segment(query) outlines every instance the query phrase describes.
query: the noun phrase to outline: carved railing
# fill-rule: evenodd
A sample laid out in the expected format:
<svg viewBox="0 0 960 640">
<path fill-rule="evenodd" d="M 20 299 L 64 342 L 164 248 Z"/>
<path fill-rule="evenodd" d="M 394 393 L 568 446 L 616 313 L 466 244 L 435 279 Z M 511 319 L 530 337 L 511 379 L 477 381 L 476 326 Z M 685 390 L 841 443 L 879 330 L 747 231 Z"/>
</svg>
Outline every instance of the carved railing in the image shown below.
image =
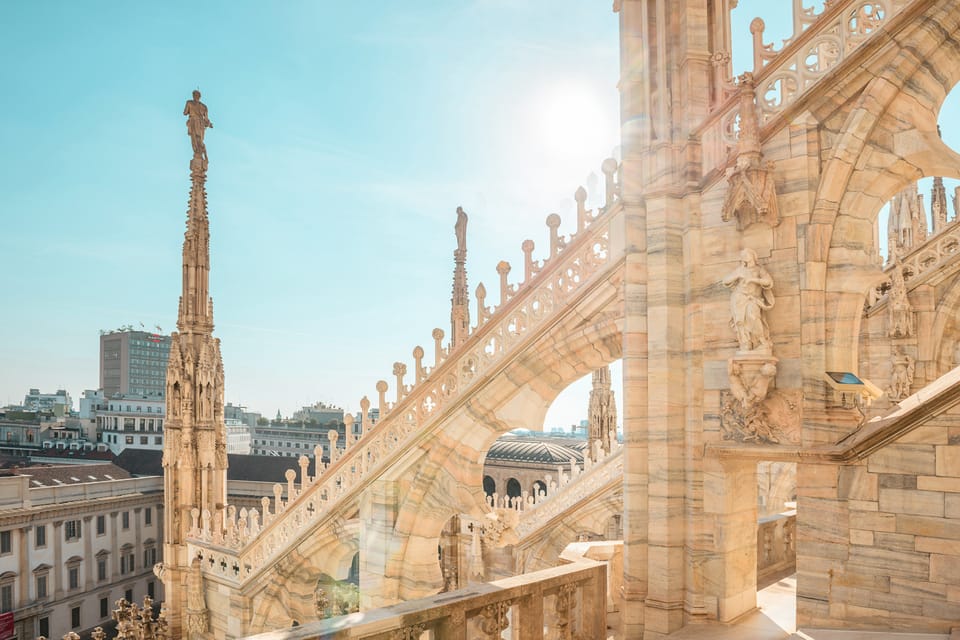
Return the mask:
<svg viewBox="0 0 960 640">
<path fill-rule="evenodd" d="M 549 474 L 544 480 L 548 490 L 531 495 L 526 492 L 518 498 L 501 497 L 495 494 L 487 499 L 492 508 L 513 509 L 519 512 L 519 518 L 514 530 L 521 539 L 538 529 L 558 515 L 565 512 L 581 501 L 594 497 L 599 490 L 623 476 L 623 466 L 622 445 L 612 436 L 613 445 L 609 454 L 599 450 L 597 462 L 591 462 L 590 456 L 585 456 L 583 470 L 572 459 L 568 470 L 558 468 L 556 481 Z"/>
<path fill-rule="evenodd" d="M 261 509 L 226 508 L 224 527 L 216 526 L 210 513 L 194 510 L 189 544 L 192 554 L 204 556 L 204 571 L 241 583 L 281 553 L 306 530 L 328 515 L 344 496 L 357 494 L 378 472 L 400 456 L 407 446 L 435 426 L 448 408 L 467 397 L 474 384 L 506 362 L 532 338 L 565 312 L 565 305 L 579 293 L 587 282 L 609 263 L 610 222 L 617 208 L 616 161 L 606 160 L 602 167 L 606 180 L 606 205 L 596 212 L 585 209 L 586 193 L 582 187 L 576 190 L 577 230 L 568 239 L 559 234 L 560 217 L 552 213 L 547 219 L 550 235 L 549 257 L 542 261 L 532 259 L 533 241 L 524 241 L 525 281 L 514 285 L 508 283 L 509 263 L 501 262 L 497 269 L 500 279 L 500 306 L 485 307 L 483 284 L 477 288 L 477 323 L 466 340 L 456 348 L 442 347 L 443 331 L 433 330 L 436 357 L 433 369 L 422 365 L 423 349 L 418 346 L 413 351 L 415 362 L 415 383 L 409 386 L 403 383 L 407 365 L 395 363 L 396 402 L 386 402 L 387 382 L 378 381 L 380 419 L 375 425 L 369 422 L 369 400 L 361 399 L 362 424 L 359 438 L 353 437 L 353 417 L 346 415 L 346 447 L 338 448 L 336 431 L 330 431 L 330 465 L 322 464 L 322 447 L 316 447 L 312 475 L 310 459 L 300 456 L 297 469 L 286 471 L 286 486 L 275 484 L 273 497 L 261 498 Z"/>
<path fill-rule="evenodd" d="M 887 302 L 892 286 L 892 276 L 894 269 L 899 267 L 903 275 L 904 282 L 908 291 L 914 288 L 926 280 L 926 276 L 936 272 L 949 262 L 953 261 L 960 252 L 960 219 L 954 219 L 941 232 L 930 236 L 894 261 L 890 262 L 884 269 L 885 279 L 869 292 L 865 305 L 865 313 L 871 314 Z"/>
<path fill-rule="evenodd" d="M 760 519 L 758 523 L 757 536 L 757 581 L 760 585 L 772 578 L 794 572 L 796 565 L 796 509 Z"/>
<path fill-rule="evenodd" d="M 380 609 L 375 609 L 250 637 L 246 640 L 342 640 L 349 639 L 386 640 L 413 640 L 425 636 L 447 640 L 498 640 L 503 637 L 525 640 L 549 638 L 606 638 L 606 566 L 602 563 L 586 560 L 580 562 L 470 587 Z"/>
<path fill-rule="evenodd" d="M 823 9 L 820 13 L 803 6 L 803 0 L 793 0 L 793 35 L 776 48 L 773 43 L 763 43 L 765 26 L 762 18 L 755 18 L 750 26 L 753 42 L 754 79 L 756 86 L 757 104 L 761 126 L 781 113 L 828 72 L 847 57 L 874 33 L 907 5 L 910 0 L 825 0 Z M 714 111 L 696 131 L 702 143 L 703 175 L 725 167 L 736 144 L 739 111 L 732 78 L 724 80 L 723 100 L 714 106 Z"/>
</svg>

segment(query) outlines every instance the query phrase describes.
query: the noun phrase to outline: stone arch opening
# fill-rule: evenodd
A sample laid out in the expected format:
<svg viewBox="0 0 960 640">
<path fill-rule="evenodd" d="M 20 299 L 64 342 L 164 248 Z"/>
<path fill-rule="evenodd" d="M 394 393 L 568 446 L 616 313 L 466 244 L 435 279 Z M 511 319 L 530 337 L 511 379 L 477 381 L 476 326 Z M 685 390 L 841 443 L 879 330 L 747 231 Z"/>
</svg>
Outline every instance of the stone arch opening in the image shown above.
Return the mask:
<svg viewBox="0 0 960 640">
<path fill-rule="evenodd" d="M 545 482 L 541 480 L 535 480 L 531 486 L 530 493 L 534 496 L 535 500 L 540 498 L 541 496 L 546 497 L 547 493 L 547 486 Z"/>
<path fill-rule="evenodd" d="M 520 483 L 515 477 L 511 477 L 507 479 L 506 488 L 506 495 L 511 498 L 519 498 L 522 494 L 522 488 Z"/>
<path fill-rule="evenodd" d="M 489 475 L 484 475 L 483 480 L 483 489 L 485 494 L 488 498 L 493 496 L 497 490 L 497 484 L 493 477 Z"/>
</svg>

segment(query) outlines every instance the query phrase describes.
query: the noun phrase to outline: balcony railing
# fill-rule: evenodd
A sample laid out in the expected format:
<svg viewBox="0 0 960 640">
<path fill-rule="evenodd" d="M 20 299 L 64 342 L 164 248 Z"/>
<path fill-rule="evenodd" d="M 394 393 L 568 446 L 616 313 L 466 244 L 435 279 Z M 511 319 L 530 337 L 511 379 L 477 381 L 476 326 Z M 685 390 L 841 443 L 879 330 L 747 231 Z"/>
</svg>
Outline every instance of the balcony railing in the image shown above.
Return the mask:
<svg viewBox="0 0 960 640">
<path fill-rule="evenodd" d="M 417 600 L 409 601 L 387 608 L 371 610 L 250 637 L 247 640 L 337 640 L 356 639 L 379 640 L 419 640 L 424 637 L 443 640 L 499 640 L 506 637 L 516 640 L 555 638 L 570 640 L 581 638 L 601 640 L 607 637 L 606 620 L 606 564 L 597 562 L 583 561 L 572 564 L 482 584 Z"/>
</svg>

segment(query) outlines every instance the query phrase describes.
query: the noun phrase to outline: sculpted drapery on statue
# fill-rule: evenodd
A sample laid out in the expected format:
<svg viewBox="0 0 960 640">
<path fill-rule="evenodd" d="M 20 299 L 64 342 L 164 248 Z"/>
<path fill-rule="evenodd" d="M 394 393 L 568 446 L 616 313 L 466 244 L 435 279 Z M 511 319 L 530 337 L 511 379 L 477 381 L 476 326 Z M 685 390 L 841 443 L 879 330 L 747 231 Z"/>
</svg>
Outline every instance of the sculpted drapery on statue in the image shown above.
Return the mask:
<svg viewBox="0 0 960 640">
<path fill-rule="evenodd" d="M 468 218 L 462 207 L 457 207 L 457 219 L 455 225 L 455 233 L 457 241 L 457 247 L 456 252 L 460 255 L 464 255 L 466 251 L 466 229 Z"/>
<path fill-rule="evenodd" d="M 774 298 L 772 292 L 773 281 L 769 273 L 757 263 L 757 256 L 754 250 L 747 248 L 741 252 L 740 265 L 722 280 L 722 285 L 733 289 L 731 296 L 731 324 L 736 332 L 740 351 L 745 352 L 760 350 L 768 351 L 772 349 L 768 326 L 763 313 L 774 306 Z"/>
<path fill-rule="evenodd" d="M 204 141 L 205 129 L 214 127 L 209 119 L 206 105 L 200 101 L 201 94 L 199 90 L 193 90 L 193 99 L 186 102 L 183 114 L 188 117 L 186 124 L 188 133 L 190 137 L 194 154 L 206 159 L 206 153 Z"/>
</svg>

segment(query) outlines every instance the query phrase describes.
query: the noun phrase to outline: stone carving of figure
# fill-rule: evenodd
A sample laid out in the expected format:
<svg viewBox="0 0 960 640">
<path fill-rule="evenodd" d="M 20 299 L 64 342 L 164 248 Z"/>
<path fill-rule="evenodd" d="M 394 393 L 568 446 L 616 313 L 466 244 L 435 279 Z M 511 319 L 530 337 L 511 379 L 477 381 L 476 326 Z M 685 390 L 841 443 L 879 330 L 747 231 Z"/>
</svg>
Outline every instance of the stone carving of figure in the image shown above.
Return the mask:
<svg viewBox="0 0 960 640">
<path fill-rule="evenodd" d="M 193 99 L 186 102 L 184 110 L 184 115 L 188 117 L 186 124 L 188 133 L 191 139 L 194 154 L 206 159 L 206 154 L 204 141 L 205 129 L 214 127 L 209 119 L 206 105 L 200 101 L 201 94 L 199 90 L 193 90 Z"/>
<path fill-rule="evenodd" d="M 772 345 L 769 334 L 769 329 L 763 313 L 774 306 L 774 298 L 772 292 L 773 281 L 768 272 L 758 264 L 756 252 L 748 248 L 741 252 L 740 265 L 721 281 L 723 285 L 733 289 L 731 296 L 731 324 L 736 332 L 741 353 L 758 350 L 771 351 Z"/>
<path fill-rule="evenodd" d="M 898 349 L 891 357 L 892 370 L 890 387 L 888 393 L 891 399 L 898 401 L 908 397 L 910 393 L 915 371 L 915 364 L 913 358 L 904 353 L 902 349 Z"/>
<path fill-rule="evenodd" d="M 455 233 L 457 241 L 457 253 L 461 255 L 465 254 L 466 250 L 466 228 L 468 220 L 468 216 L 461 207 L 458 207 L 456 212 L 457 214 L 457 220 L 455 224 Z"/>
<path fill-rule="evenodd" d="M 908 298 L 905 281 L 899 264 L 895 264 L 892 275 L 888 306 L 889 310 L 889 328 L 888 333 L 889 337 L 912 337 L 914 333 L 914 320 L 912 308 Z"/>
</svg>

